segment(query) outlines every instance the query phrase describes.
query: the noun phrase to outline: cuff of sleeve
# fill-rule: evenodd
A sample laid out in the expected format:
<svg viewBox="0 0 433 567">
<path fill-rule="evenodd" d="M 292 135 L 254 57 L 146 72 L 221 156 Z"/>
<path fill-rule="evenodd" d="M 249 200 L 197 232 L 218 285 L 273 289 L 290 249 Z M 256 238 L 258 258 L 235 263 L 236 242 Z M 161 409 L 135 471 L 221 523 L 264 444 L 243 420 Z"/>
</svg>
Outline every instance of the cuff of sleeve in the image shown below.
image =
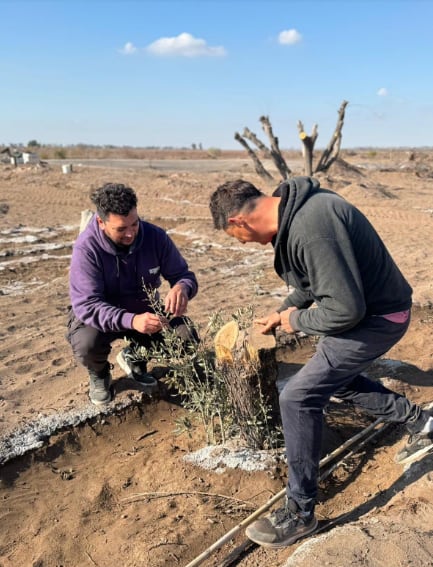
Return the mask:
<svg viewBox="0 0 433 567">
<path fill-rule="evenodd" d="M 135 315 L 136 314 L 127 312 L 122 315 L 121 322 L 123 328 L 128 329 L 132 329 L 132 322 Z"/>
<path fill-rule="evenodd" d="M 289 316 L 289 321 L 291 326 L 294 331 L 300 331 L 299 324 L 298 326 L 298 321 L 301 311 L 299 310 L 295 310 L 291 312 Z"/>
<path fill-rule="evenodd" d="M 193 294 L 193 287 L 190 281 L 186 280 L 180 280 L 176 283 L 183 285 L 185 288 L 187 293 L 188 299 L 192 299 L 191 298 Z"/>
<path fill-rule="evenodd" d="M 294 304 L 286 299 L 282 305 L 276 309 L 276 312 L 280 313 L 283 311 L 284 311 L 290 307 L 294 307 Z"/>
</svg>

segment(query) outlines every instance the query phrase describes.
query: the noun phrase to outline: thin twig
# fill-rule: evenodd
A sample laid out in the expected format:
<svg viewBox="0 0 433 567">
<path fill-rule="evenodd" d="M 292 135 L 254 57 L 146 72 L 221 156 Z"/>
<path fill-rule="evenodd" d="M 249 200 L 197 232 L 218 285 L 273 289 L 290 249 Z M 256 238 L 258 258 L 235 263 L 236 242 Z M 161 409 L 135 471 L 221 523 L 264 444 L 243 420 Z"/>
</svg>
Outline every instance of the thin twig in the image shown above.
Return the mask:
<svg viewBox="0 0 433 567">
<path fill-rule="evenodd" d="M 252 502 L 247 501 L 239 499 L 229 496 L 220 494 L 204 492 L 197 491 L 193 492 L 183 492 L 150 492 L 138 493 L 125 498 L 121 499 L 121 501 L 134 502 L 142 500 L 148 498 L 160 498 L 174 496 L 195 495 L 206 496 L 225 499 L 251 506 L 254 506 Z"/>
<path fill-rule="evenodd" d="M 188 546 L 189 545 L 180 543 L 173 541 L 162 541 L 150 547 L 149 550 L 150 551 L 154 549 L 162 546 L 169 545 L 183 546 L 188 547 Z"/>
</svg>

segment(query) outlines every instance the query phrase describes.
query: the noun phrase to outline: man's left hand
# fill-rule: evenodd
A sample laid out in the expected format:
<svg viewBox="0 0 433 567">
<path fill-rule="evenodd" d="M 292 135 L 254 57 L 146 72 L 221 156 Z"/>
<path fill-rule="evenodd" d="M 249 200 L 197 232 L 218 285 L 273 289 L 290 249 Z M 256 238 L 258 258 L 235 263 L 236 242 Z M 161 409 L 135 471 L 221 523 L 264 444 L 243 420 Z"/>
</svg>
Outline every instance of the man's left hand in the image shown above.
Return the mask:
<svg viewBox="0 0 433 567">
<path fill-rule="evenodd" d="M 265 334 L 271 330 L 279 327 L 287 333 L 295 333 L 296 331 L 292 328 L 290 324 L 289 317 L 291 312 L 296 310 L 296 307 L 293 306 L 281 312 L 274 312 L 262 318 L 254 320 L 254 324 L 255 323 L 262 326 L 261 333 Z"/>
<path fill-rule="evenodd" d="M 185 287 L 181 284 L 175 284 L 170 290 L 167 295 L 165 299 L 164 306 L 165 311 L 176 317 L 184 315 L 187 309 L 188 301 L 188 295 Z"/>
</svg>

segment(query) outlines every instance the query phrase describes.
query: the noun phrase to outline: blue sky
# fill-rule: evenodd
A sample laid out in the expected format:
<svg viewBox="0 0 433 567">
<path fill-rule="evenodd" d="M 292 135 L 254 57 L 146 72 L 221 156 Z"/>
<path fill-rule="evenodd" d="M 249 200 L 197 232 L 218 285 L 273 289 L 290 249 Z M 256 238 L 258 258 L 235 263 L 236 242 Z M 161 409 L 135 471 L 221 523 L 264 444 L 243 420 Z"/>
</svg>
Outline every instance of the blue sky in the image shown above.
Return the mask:
<svg viewBox="0 0 433 567">
<path fill-rule="evenodd" d="M 341 101 L 349 100 L 343 132 L 343 147 L 433 146 L 433 0 L 304 0 L 175 0 L 143 1 L 0 0 L 0 144 L 25 143 L 32 139 L 49 144 L 77 144 L 190 147 L 194 143 L 205 148 L 241 149 L 233 134 L 247 126 L 267 144 L 258 117 L 268 115 L 282 148 L 300 148 L 296 123 L 301 119 L 308 133 L 317 122 L 319 134 L 317 147 L 326 146 L 335 126 Z"/>
</svg>

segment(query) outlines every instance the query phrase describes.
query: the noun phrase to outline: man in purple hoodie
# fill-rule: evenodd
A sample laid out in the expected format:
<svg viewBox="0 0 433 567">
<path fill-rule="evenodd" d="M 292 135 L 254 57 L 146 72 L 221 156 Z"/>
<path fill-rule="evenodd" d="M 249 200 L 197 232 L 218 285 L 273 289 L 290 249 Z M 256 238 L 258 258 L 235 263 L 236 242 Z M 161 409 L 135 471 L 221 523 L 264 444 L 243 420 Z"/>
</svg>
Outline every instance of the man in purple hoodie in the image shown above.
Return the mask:
<svg viewBox="0 0 433 567">
<path fill-rule="evenodd" d="M 117 339 L 127 338 L 135 345 L 149 347 L 152 342 L 163 340 L 162 328 L 168 324 L 175 329 L 185 338 L 191 338 L 190 323 L 184 316 L 190 299 L 196 295 L 198 287 L 196 278 L 177 248 L 163 229 L 140 219 L 137 210 L 137 198 L 134 190 L 122 184 L 108 183 L 92 192 L 91 199 L 96 207 L 96 213 L 74 244 L 70 269 L 70 296 L 71 302 L 67 338 L 71 345 L 75 359 L 88 370 L 90 383 L 89 400 L 97 406 L 110 402 L 112 397 L 110 365 L 108 361 L 112 342 Z M 126 347 L 118 354 L 117 361 L 127 375 L 144 385 L 155 384 L 154 380 L 146 371 L 146 363 L 134 356 L 134 348 Z M 161 310 L 155 310 L 155 301 L 159 301 L 158 291 L 162 277 L 170 283 L 170 290 L 161 302 Z"/>
</svg>

